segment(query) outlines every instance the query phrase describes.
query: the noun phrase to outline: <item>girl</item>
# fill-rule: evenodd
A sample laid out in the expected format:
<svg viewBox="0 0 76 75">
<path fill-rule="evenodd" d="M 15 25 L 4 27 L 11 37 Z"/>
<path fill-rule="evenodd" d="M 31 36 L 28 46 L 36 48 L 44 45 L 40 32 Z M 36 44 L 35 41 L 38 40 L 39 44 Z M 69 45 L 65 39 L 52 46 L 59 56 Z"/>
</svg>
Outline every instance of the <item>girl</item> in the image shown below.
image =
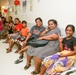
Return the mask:
<svg viewBox="0 0 76 75">
<path fill-rule="evenodd" d="M 27 26 L 27 22 L 26 21 L 22 21 L 23 28 L 22 29 L 20 32 L 20 37 L 17 38 L 18 50 L 15 50 L 17 51 L 15 52 L 20 54 L 19 60 L 18 58 L 15 62 L 15 64 L 17 64 L 23 61 L 22 59 L 23 57 L 23 52 L 25 51 L 20 50 L 21 48 L 21 46 L 23 42 L 26 38 L 29 33 L 29 28 Z"/>
<path fill-rule="evenodd" d="M 60 51 L 62 52 L 59 52 L 51 56 L 45 58 L 43 62 L 42 61 L 42 66 L 41 70 L 40 75 L 44 75 L 45 72 L 45 70 L 48 75 L 56 75 L 71 68 L 73 66 L 74 62 L 76 59 L 76 38 L 72 36 L 74 35 L 73 34 L 75 31 L 75 27 L 72 25 L 67 25 L 66 30 L 65 28 L 66 36 L 66 37 L 62 39 L 63 38 L 59 37 L 60 47 Z"/>
</svg>

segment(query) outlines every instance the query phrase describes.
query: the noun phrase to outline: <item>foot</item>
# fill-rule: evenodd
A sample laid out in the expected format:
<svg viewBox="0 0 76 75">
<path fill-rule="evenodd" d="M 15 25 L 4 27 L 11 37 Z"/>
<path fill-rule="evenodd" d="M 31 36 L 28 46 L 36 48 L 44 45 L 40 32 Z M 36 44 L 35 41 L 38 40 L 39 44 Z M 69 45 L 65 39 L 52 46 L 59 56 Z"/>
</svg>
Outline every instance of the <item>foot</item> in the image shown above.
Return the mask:
<svg viewBox="0 0 76 75">
<path fill-rule="evenodd" d="M 27 70 L 31 65 L 30 63 L 28 66 L 27 64 L 24 68 L 24 70 Z"/>
<path fill-rule="evenodd" d="M 20 63 L 24 61 L 22 59 L 18 59 L 13 63 L 18 64 Z"/>
<path fill-rule="evenodd" d="M 32 71 L 31 74 L 34 75 L 39 74 L 39 70 L 38 72 Z"/>
<path fill-rule="evenodd" d="M 20 50 L 16 50 L 15 53 L 18 53 L 19 51 Z"/>
<path fill-rule="evenodd" d="M 11 51 L 12 50 L 7 50 L 6 54 L 7 53 L 10 53 Z"/>
<path fill-rule="evenodd" d="M 18 57 L 21 59 L 23 59 L 23 55 L 22 55 Z"/>
<path fill-rule="evenodd" d="M 11 52 L 12 50 L 13 49 L 9 48 L 5 50 L 7 50 L 7 53 Z"/>
</svg>

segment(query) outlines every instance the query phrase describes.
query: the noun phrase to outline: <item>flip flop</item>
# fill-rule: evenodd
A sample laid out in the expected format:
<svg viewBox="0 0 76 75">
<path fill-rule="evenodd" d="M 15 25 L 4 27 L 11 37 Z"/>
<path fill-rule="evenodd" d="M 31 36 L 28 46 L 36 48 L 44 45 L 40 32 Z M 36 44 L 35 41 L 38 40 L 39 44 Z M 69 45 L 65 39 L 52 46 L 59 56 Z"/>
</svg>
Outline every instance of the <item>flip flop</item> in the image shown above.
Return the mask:
<svg viewBox="0 0 76 75">
<path fill-rule="evenodd" d="M 31 65 L 30 63 L 27 67 L 27 64 L 24 68 L 24 70 L 27 70 Z"/>
<path fill-rule="evenodd" d="M 21 60 L 17 59 L 14 63 L 17 64 L 21 63 L 23 60 Z"/>
<path fill-rule="evenodd" d="M 32 71 L 31 74 L 34 75 L 39 74 L 40 70 L 39 72 Z"/>
</svg>

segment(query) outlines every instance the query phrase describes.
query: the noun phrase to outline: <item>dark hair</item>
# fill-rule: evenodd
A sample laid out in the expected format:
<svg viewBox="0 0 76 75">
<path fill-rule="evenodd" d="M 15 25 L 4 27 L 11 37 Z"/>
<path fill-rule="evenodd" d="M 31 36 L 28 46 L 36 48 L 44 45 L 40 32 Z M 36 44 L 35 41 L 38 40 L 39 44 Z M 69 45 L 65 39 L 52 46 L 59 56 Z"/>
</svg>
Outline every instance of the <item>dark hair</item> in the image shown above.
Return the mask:
<svg viewBox="0 0 76 75">
<path fill-rule="evenodd" d="M 8 22 L 14 24 L 14 22 L 12 21 L 10 22 Z"/>
<path fill-rule="evenodd" d="M 19 18 L 15 18 L 15 20 L 18 20 L 20 22 Z"/>
<path fill-rule="evenodd" d="M 72 31 L 75 32 L 75 28 L 74 25 L 70 24 L 66 26 L 65 31 L 66 31 L 68 27 L 71 27 Z"/>
<path fill-rule="evenodd" d="M 7 20 L 5 23 L 9 23 Z"/>
<path fill-rule="evenodd" d="M 42 22 L 42 19 L 39 17 L 35 19 L 35 23 L 38 19 L 39 20 Z"/>
<path fill-rule="evenodd" d="M 51 21 L 55 24 L 56 24 L 57 27 L 57 21 L 53 19 L 51 19 L 47 22 L 49 23 Z"/>
<path fill-rule="evenodd" d="M 24 19 L 22 22 L 23 25 L 23 23 L 27 24 L 27 23 Z"/>
<path fill-rule="evenodd" d="M 12 16 L 8 16 L 12 19 L 13 19 Z"/>
</svg>

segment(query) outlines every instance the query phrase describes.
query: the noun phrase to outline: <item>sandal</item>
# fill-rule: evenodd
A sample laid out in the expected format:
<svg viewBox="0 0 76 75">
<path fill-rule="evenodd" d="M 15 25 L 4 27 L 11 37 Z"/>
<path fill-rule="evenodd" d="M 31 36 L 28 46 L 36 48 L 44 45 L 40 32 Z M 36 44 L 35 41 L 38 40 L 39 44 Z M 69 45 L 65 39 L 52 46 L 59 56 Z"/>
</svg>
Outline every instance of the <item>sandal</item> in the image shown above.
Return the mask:
<svg viewBox="0 0 76 75">
<path fill-rule="evenodd" d="M 27 67 L 27 64 L 24 68 L 24 70 L 27 70 L 31 65 L 30 63 Z"/>
<path fill-rule="evenodd" d="M 33 75 L 39 74 L 40 72 L 41 71 L 37 72 L 33 71 L 30 73 Z"/>
<path fill-rule="evenodd" d="M 8 53 L 12 51 L 12 49 L 10 47 L 9 49 L 5 49 L 7 50 L 6 53 Z"/>
<path fill-rule="evenodd" d="M 22 60 L 18 59 L 13 63 L 18 64 L 24 61 Z"/>
<path fill-rule="evenodd" d="M 23 55 L 22 55 L 18 57 L 21 59 L 23 59 Z"/>
</svg>

